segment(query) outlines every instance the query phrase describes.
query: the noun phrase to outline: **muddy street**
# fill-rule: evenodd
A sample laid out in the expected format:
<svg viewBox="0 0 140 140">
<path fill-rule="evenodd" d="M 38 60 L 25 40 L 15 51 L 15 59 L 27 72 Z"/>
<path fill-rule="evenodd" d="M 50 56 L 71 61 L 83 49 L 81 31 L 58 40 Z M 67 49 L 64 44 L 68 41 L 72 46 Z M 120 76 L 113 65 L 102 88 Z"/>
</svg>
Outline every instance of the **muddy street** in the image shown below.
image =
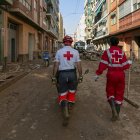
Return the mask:
<svg viewBox="0 0 140 140">
<path fill-rule="evenodd" d="M 67 127 L 62 127 L 62 118 L 60 109 L 57 103 L 57 92 L 56 87 L 52 85 L 50 77 L 52 70 L 52 64 L 50 67 L 37 69 L 33 71 L 6 89 L 0 92 L 0 140 L 119 140 L 140 140 L 140 110 L 133 107 L 126 102 L 123 103 L 123 105 L 120 116 L 121 120 L 116 122 L 111 122 L 110 119 L 111 115 L 111 111 L 109 106 L 106 100 L 105 85 L 106 81 L 105 73 L 101 76 L 97 82 L 93 81 L 94 72 L 97 68 L 98 62 L 94 61 L 82 61 L 83 71 L 89 68 L 89 72 L 84 78 L 83 83 L 79 84 L 77 94 L 77 100 L 68 125 Z M 140 98 L 137 93 L 138 93 L 138 85 L 135 92 L 135 84 L 132 85 L 130 90 Z M 139 104 L 138 100 L 134 100 L 138 102 Z"/>
</svg>

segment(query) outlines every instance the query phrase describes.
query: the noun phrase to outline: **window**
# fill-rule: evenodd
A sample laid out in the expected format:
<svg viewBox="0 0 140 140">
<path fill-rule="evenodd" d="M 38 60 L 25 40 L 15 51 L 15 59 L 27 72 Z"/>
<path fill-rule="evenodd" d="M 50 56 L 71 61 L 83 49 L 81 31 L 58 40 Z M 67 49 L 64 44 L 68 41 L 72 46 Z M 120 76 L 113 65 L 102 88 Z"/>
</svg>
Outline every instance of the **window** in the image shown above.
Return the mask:
<svg viewBox="0 0 140 140">
<path fill-rule="evenodd" d="M 37 4 L 36 0 L 34 2 L 34 9 L 37 9 Z"/>
<path fill-rule="evenodd" d="M 111 17 L 111 25 L 112 25 L 116 24 L 117 20 L 116 14 L 116 10 L 115 12 L 112 12 Z"/>
<path fill-rule="evenodd" d="M 131 7 L 131 0 L 126 0 L 124 4 L 125 8 L 124 14 L 125 16 L 131 13 L 132 12 Z"/>
<path fill-rule="evenodd" d="M 138 3 L 138 10 L 140 7 L 140 3 Z"/>
<path fill-rule="evenodd" d="M 137 3 L 136 3 L 134 4 L 133 5 L 133 11 L 137 10 Z"/>
<path fill-rule="evenodd" d="M 137 0 L 133 0 L 133 11 L 137 10 Z"/>
<path fill-rule="evenodd" d="M 23 0 L 23 2 L 22 2 L 24 6 L 26 6 L 26 2 L 27 1 Z"/>
<path fill-rule="evenodd" d="M 119 8 L 119 18 L 125 17 L 124 16 L 124 4 L 122 4 Z"/>
<path fill-rule="evenodd" d="M 31 11 L 31 2 L 28 1 L 30 0 L 20 0 L 21 3 L 30 11 Z M 29 5 L 29 3 L 30 3 L 30 4 Z"/>
<path fill-rule="evenodd" d="M 126 0 L 123 4 L 119 6 L 119 18 L 121 18 L 131 13 L 132 12 L 131 1 L 132 0 Z"/>
<path fill-rule="evenodd" d="M 133 11 L 134 11 L 140 8 L 140 0 L 133 0 Z"/>
<path fill-rule="evenodd" d="M 140 0 L 137 0 L 137 7 L 139 10 L 140 6 Z"/>
</svg>

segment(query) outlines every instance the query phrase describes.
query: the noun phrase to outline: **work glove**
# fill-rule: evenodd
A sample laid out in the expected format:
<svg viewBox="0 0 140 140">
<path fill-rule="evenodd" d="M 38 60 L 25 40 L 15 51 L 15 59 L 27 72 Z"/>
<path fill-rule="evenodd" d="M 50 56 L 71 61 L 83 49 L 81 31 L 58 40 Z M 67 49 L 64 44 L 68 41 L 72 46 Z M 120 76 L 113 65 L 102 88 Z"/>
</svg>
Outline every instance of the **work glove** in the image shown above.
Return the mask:
<svg viewBox="0 0 140 140">
<path fill-rule="evenodd" d="M 55 76 L 52 76 L 51 79 L 52 79 L 52 83 L 55 84 L 57 83 L 57 80 Z"/>
<path fill-rule="evenodd" d="M 96 76 L 95 74 L 94 79 L 96 82 L 99 78 L 99 76 L 97 75 Z"/>
<path fill-rule="evenodd" d="M 132 60 L 128 60 L 128 62 L 131 66 L 132 63 Z"/>
<path fill-rule="evenodd" d="M 82 83 L 83 79 L 83 76 L 80 76 L 78 79 L 78 83 Z"/>
</svg>

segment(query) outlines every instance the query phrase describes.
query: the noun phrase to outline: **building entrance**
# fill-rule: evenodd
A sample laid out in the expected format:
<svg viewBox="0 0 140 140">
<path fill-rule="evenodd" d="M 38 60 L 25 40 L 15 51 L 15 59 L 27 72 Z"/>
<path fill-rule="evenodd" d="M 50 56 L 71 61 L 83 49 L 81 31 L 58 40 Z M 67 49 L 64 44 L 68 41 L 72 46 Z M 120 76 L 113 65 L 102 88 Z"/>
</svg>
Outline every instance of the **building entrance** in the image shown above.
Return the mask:
<svg viewBox="0 0 140 140">
<path fill-rule="evenodd" d="M 8 62 L 16 62 L 17 60 L 18 55 L 17 52 L 18 51 L 17 48 L 17 25 L 12 23 L 9 23 L 9 37 L 8 52 Z"/>
</svg>

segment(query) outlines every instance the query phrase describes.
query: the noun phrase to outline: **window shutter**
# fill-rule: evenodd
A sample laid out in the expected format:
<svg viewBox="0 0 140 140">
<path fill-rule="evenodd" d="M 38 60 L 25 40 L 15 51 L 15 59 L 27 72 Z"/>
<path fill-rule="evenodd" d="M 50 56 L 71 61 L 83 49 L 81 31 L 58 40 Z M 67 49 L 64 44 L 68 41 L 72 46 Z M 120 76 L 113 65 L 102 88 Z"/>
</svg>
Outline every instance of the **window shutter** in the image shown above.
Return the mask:
<svg viewBox="0 0 140 140">
<path fill-rule="evenodd" d="M 131 13 L 131 0 L 127 0 L 124 4 L 124 10 L 125 8 L 124 12 L 125 14 L 123 15 L 129 15 L 127 14 Z"/>
</svg>

